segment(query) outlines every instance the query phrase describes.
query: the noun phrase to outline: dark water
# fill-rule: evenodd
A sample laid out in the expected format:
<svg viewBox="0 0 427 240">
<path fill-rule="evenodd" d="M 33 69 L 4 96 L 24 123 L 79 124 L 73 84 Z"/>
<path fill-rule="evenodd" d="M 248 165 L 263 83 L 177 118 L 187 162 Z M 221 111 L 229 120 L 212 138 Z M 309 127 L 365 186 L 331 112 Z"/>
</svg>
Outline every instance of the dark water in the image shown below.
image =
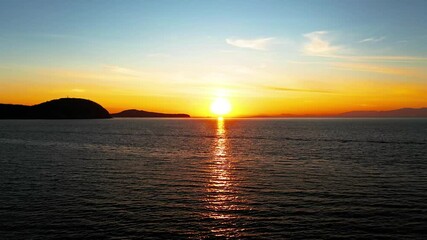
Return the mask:
<svg viewBox="0 0 427 240">
<path fill-rule="evenodd" d="M 257 119 L 216 121 L 204 119 L 186 120 L 173 119 L 113 120 L 52 120 L 0 121 L 0 239 L 137 238 L 202 239 L 206 238 L 307 239 L 351 238 L 356 239 L 427 239 L 427 119 L 362 119 L 356 120 L 322 119 L 264 120 Z"/>
</svg>

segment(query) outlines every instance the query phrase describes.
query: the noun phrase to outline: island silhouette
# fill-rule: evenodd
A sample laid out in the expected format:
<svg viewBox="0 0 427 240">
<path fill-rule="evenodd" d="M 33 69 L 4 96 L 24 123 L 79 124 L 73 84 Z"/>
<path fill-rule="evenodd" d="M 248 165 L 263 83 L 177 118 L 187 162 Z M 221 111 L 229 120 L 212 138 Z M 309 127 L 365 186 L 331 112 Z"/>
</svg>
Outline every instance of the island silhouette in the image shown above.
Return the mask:
<svg viewBox="0 0 427 240">
<path fill-rule="evenodd" d="M 111 114 L 112 117 L 123 118 L 132 118 L 149 117 L 147 118 L 154 117 L 152 118 L 163 117 L 169 118 L 171 117 L 184 118 L 188 118 L 191 116 L 187 114 L 181 114 L 183 113 L 177 114 L 159 113 L 155 112 L 151 112 L 142 110 L 131 109 L 129 110 L 125 110 L 119 113 Z"/>
<path fill-rule="evenodd" d="M 111 118 L 109 112 L 99 104 L 90 100 L 77 98 L 62 98 L 58 99 L 52 100 L 39 104 L 31 106 L 8 104 L 0 104 L 0 119 L 94 119 Z"/>
</svg>

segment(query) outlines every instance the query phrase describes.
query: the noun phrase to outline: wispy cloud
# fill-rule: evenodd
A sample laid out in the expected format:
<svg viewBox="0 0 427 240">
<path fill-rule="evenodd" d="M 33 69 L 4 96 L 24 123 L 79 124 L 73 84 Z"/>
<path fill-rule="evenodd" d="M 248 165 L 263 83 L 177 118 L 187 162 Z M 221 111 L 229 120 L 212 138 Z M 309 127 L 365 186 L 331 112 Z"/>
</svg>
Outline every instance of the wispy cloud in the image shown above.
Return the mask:
<svg viewBox="0 0 427 240">
<path fill-rule="evenodd" d="M 262 86 L 264 89 L 278 91 L 284 91 L 301 92 L 319 93 L 332 93 L 332 91 L 325 90 L 313 89 L 307 89 L 289 88 L 285 87 L 269 86 Z"/>
<path fill-rule="evenodd" d="M 248 39 L 242 39 L 228 38 L 226 39 L 226 43 L 233 46 L 241 48 L 246 48 L 256 50 L 267 50 L 273 43 L 275 39 L 276 38 L 270 37 L 268 38 Z"/>
<path fill-rule="evenodd" d="M 317 31 L 305 34 L 304 33 L 304 37 L 309 41 L 304 45 L 303 51 L 306 55 L 319 56 L 331 56 L 336 54 L 343 48 L 340 46 L 334 46 L 324 37 L 329 33 L 326 31 Z"/>
<path fill-rule="evenodd" d="M 423 57 L 409 56 L 407 56 L 379 55 L 350 55 L 331 55 L 329 57 L 347 60 L 350 61 L 377 61 L 398 62 L 419 61 L 427 61 L 427 58 Z"/>
<path fill-rule="evenodd" d="M 427 61 L 426 57 L 409 56 L 401 55 L 356 55 L 357 50 L 348 49 L 341 46 L 334 45 L 327 39 L 328 31 L 316 31 L 309 33 L 303 35 L 309 40 L 304 46 L 302 51 L 305 55 L 312 56 L 317 56 L 329 58 L 339 59 L 351 62 L 375 62 L 379 61 L 388 62 L 423 62 Z M 384 37 L 373 38 L 369 38 L 361 40 L 360 42 L 378 42 L 382 41 L 386 38 Z M 344 52 L 348 52 L 350 50 L 354 55 L 343 54 Z"/>
<path fill-rule="evenodd" d="M 367 72 L 383 74 L 392 75 L 416 76 L 420 76 L 421 74 L 420 72 L 415 69 L 411 68 L 397 67 L 390 67 L 372 64 L 352 63 L 335 63 L 331 66 L 338 68 L 346 70 L 355 71 Z"/>
<path fill-rule="evenodd" d="M 108 71 L 113 73 L 125 75 L 129 75 L 133 76 L 138 75 L 141 73 L 135 70 L 118 66 L 114 65 L 104 65 L 103 68 Z"/>
<path fill-rule="evenodd" d="M 73 69 L 64 69 L 46 68 L 42 68 L 40 69 L 36 69 L 32 70 L 38 75 L 46 76 L 54 76 L 55 78 L 62 79 L 67 79 L 88 80 L 104 80 L 105 76 L 98 73 L 99 72 L 91 71 L 85 71 Z"/>
<path fill-rule="evenodd" d="M 378 38 L 373 37 L 364 39 L 359 41 L 359 43 L 367 43 L 369 42 L 374 43 L 379 42 L 385 40 L 385 36 L 381 36 L 383 37 L 376 37 Z"/>
</svg>

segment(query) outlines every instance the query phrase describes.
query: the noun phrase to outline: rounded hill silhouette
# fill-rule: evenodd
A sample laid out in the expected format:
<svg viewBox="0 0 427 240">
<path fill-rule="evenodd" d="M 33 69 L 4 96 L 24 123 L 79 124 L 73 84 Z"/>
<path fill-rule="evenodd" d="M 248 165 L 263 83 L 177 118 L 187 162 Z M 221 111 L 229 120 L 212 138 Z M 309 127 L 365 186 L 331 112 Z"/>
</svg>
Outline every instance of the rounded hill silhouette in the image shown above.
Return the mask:
<svg viewBox="0 0 427 240">
<path fill-rule="evenodd" d="M 62 98 L 49 101 L 36 105 L 32 106 L 0 104 L 0 118 L 6 119 L 88 119 L 107 118 L 111 118 L 109 112 L 99 104 L 90 100 L 77 98 Z"/>
<path fill-rule="evenodd" d="M 169 118 L 188 118 L 191 116 L 187 114 L 176 114 L 162 113 L 152 112 L 140 110 L 130 109 L 131 110 L 126 110 L 119 113 L 112 114 L 113 117 L 124 118 L 160 118 L 164 117 Z"/>
</svg>

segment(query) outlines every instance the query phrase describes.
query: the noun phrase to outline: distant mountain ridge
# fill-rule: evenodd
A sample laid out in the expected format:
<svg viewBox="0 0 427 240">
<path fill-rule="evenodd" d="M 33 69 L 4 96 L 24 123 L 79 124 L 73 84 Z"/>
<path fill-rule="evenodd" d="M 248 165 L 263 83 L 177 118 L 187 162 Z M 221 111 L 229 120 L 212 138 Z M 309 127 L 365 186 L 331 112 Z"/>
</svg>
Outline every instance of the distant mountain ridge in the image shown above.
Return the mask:
<svg viewBox="0 0 427 240">
<path fill-rule="evenodd" d="M 258 116 L 261 117 L 274 117 L 297 118 L 323 118 L 327 117 L 348 118 L 400 118 L 427 118 L 427 108 L 402 108 L 400 109 L 391 110 L 385 111 L 352 111 L 336 114 L 324 115 L 306 114 L 302 115 L 292 114 L 283 114 L 276 116 Z"/>
<path fill-rule="evenodd" d="M 7 104 L 0 104 L 0 119 L 88 119 L 111 118 L 109 112 L 99 104 L 90 100 L 78 98 L 62 98 L 49 101 L 39 104 L 31 106 Z"/>
<path fill-rule="evenodd" d="M 412 118 L 427 118 L 427 108 L 403 108 L 399 109 L 384 111 L 351 111 L 342 113 L 334 114 L 295 114 L 283 113 L 279 115 L 262 115 L 248 116 L 246 117 L 267 118 L 407 118 L 405 117 Z"/>
<path fill-rule="evenodd" d="M 180 118 L 188 118 L 191 116 L 187 114 L 175 114 L 161 113 L 145 111 L 141 110 L 131 109 L 130 110 L 126 110 L 119 113 L 111 114 L 111 116 L 118 118 L 141 118 L 160 117 Z"/>
<path fill-rule="evenodd" d="M 403 108 L 399 109 L 386 111 L 354 111 L 346 112 L 338 115 L 336 116 L 343 117 L 427 117 L 427 108 Z"/>
</svg>

